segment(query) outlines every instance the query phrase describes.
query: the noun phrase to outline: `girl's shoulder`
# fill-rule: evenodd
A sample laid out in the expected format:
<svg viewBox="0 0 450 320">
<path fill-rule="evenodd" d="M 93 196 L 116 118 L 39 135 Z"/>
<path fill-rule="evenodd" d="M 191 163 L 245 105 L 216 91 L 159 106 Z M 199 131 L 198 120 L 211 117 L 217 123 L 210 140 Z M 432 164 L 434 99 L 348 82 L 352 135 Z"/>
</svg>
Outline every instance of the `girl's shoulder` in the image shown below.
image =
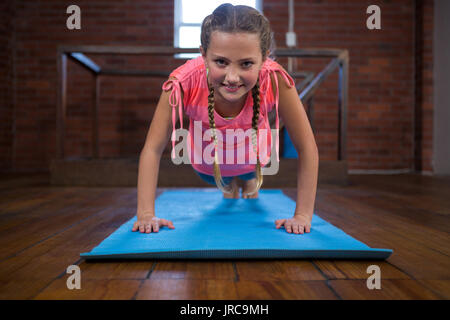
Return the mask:
<svg viewBox="0 0 450 320">
<path fill-rule="evenodd" d="M 274 97 L 279 86 L 279 81 L 284 82 L 289 87 L 295 86 L 295 83 L 293 79 L 289 74 L 279 63 L 272 59 L 268 57 L 263 64 L 261 69 L 260 80 L 262 90 L 272 90 Z"/>
<path fill-rule="evenodd" d="M 277 69 L 282 68 L 281 65 L 271 58 L 269 57 L 268 56 L 263 64 L 262 69 L 263 70 L 273 70 Z"/>
<path fill-rule="evenodd" d="M 169 77 L 176 78 L 178 81 L 183 82 L 197 78 L 201 77 L 202 73 L 206 72 L 203 57 L 199 55 L 199 57 L 187 61 L 182 65 L 173 70 Z"/>
</svg>

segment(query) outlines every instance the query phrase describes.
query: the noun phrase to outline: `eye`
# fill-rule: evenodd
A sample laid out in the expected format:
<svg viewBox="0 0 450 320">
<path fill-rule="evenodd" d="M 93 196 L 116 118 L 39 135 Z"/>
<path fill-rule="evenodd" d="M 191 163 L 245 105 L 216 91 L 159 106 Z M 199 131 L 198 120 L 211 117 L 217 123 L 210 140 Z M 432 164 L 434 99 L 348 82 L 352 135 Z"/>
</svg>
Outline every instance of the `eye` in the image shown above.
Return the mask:
<svg viewBox="0 0 450 320">
<path fill-rule="evenodd" d="M 219 64 L 217 65 L 222 66 L 226 65 L 226 64 L 225 60 L 221 59 L 217 59 L 215 60 L 216 64 Z"/>
<path fill-rule="evenodd" d="M 246 61 L 242 63 L 242 66 L 245 68 L 250 68 L 253 64 L 254 63 L 250 61 Z"/>
</svg>

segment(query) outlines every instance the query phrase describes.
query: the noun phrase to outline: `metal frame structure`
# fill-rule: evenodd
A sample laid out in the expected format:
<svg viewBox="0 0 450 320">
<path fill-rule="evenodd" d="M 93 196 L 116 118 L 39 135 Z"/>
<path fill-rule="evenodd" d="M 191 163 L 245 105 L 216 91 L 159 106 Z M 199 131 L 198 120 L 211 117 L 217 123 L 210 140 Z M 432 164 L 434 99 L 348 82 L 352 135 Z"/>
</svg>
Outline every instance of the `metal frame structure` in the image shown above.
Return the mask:
<svg viewBox="0 0 450 320">
<path fill-rule="evenodd" d="M 181 53 L 199 53 L 199 48 L 185 48 L 187 49 L 168 47 L 140 46 L 97 46 L 88 45 L 84 46 L 59 46 L 57 50 L 58 88 L 56 129 L 57 127 L 57 159 L 65 159 L 64 145 L 66 121 L 67 97 L 67 58 L 71 59 L 90 71 L 95 77 L 95 84 L 94 94 L 95 98 L 93 124 L 93 157 L 98 159 L 99 151 L 98 126 L 100 76 L 105 75 L 158 77 L 167 78 L 171 71 L 158 71 L 154 70 L 142 71 L 114 69 L 106 69 L 99 66 L 86 56 L 86 54 L 124 54 L 147 55 L 173 55 Z M 346 160 L 346 141 L 347 119 L 349 54 L 347 50 L 333 49 L 292 49 L 280 48 L 275 51 L 275 57 L 318 58 L 328 58 L 332 59 L 324 69 L 315 76 L 308 72 L 292 72 L 291 77 L 296 78 L 305 78 L 300 83 L 296 84 L 296 88 L 303 103 L 308 103 L 308 118 L 314 130 L 314 122 L 313 101 L 314 93 L 320 85 L 335 69 L 339 67 L 338 90 L 338 160 Z M 270 121 L 273 126 L 273 116 Z M 283 125 L 280 120 L 280 129 Z"/>
</svg>

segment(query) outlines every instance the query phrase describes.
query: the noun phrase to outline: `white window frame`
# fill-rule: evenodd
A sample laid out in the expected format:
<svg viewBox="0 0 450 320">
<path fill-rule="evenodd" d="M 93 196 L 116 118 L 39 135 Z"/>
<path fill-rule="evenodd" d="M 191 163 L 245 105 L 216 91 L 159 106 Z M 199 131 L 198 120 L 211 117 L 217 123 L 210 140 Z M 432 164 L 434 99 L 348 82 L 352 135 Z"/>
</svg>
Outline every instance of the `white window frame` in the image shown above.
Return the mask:
<svg viewBox="0 0 450 320">
<path fill-rule="evenodd" d="M 184 23 L 181 21 L 182 17 L 182 0 L 174 0 L 174 47 L 179 49 L 179 33 L 180 27 L 190 26 L 195 28 L 197 25 L 201 29 L 201 21 L 198 23 Z M 263 0 L 256 0 L 255 3 L 256 9 L 262 13 L 262 4 Z M 176 57 L 179 58 L 184 58 L 197 56 L 200 54 L 177 54 Z M 223 3 L 228 1 L 224 0 Z"/>
</svg>

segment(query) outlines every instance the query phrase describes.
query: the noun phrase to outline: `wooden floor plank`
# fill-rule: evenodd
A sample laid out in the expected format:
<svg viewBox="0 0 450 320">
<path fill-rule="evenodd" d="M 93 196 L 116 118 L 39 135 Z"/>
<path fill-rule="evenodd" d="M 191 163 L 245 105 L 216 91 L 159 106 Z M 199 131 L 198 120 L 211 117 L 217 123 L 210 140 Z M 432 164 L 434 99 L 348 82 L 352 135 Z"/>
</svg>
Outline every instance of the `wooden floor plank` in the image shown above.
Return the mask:
<svg viewBox="0 0 450 320">
<path fill-rule="evenodd" d="M 352 208 L 358 213 L 363 215 L 370 223 L 374 223 L 385 226 L 388 231 L 394 231 L 399 234 L 410 236 L 423 244 L 433 248 L 439 247 L 449 240 L 448 232 L 450 231 L 450 218 L 444 216 L 427 212 L 413 208 L 411 206 L 399 204 L 382 196 L 352 197 L 346 196 L 339 194 L 330 195 L 335 201 L 337 205 L 345 205 Z M 450 250 L 445 247 L 441 248 L 446 255 L 450 255 Z M 385 223 L 389 220 L 389 224 Z"/>
<path fill-rule="evenodd" d="M 374 248 L 387 248 L 395 250 L 388 261 L 393 264 L 402 271 L 417 278 L 428 279 L 446 279 L 449 277 L 450 263 L 449 257 L 438 251 L 440 247 L 435 250 L 425 246 L 423 244 L 407 235 L 397 233 L 395 227 L 381 221 L 378 222 L 371 217 L 367 218 L 365 212 L 359 209 L 362 205 L 355 201 L 342 201 L 342 196 L 340 197 L 323 192 L 318 192 L 316 206 L 316 214 L 353 237 L 358 240 L 363 242 Z M 292 198 L 296 195 L 289 191 L 285 193 Z"/>
<path fill-rule="evenodd" d="M 62 189 L 56 188 L 27 188 L 23 190 L 15 190 L 14 193 L 4 197 L 1 197 L 2 201 L 0 203 L 0 217 L 2 220 L 8 218 L 30 213 L 44 205 L 50 205 L 54 202 L 72 198 L 74 196 L 78 195 L 80 191 L 75 189 L 67 188 Z"/>
<path fill-rule="evenodd" d="M 407 175 L 379 176 L 374 175 L 370 177 L 364 176 L 351 176 L 351 185 L 356 186 L 361 190 L 366 190 L 389 194 L 398 199 L 406 200 L 415 206 L 425 210 L 430 210 L 437 213 L 450 215 L 450 199 L 447 194 L 450 194 L 450 178 L 446 177 L 428 177 L 419 175 L 409 174 Z"/>
<path fill-rule="evenodd" d="M 18 173 L 14 172 L 12 173 L 2 173 L 0 180 L 0 197 L 5 194 L 12 190 L 20 190 L 24 188 L 37 187 L 48 187 L 50 184 L 50 173 Z"/>
<path fill-rule="evenodd" d="M 407 275 L 389 263 L 384 261 L 369 260 L 371 261 L 361 260 L 314 260 L 314 264 L 330 279 L 336 280 L 339 279 L 367 279 L 373 272 L 367 272 L 368 267 L 374 265 L 380 268 L 381 277 L 384 279 L 412 279 Z"/>
<path fill-rule="evenodd" d="M 144 281 L 135 299 L 169 299 L 180 300 L 185 299 L 189 300 L 220 299 L 232 300 L 239 299 L 257 300 L 280 299 L 289 299 L 293 300 L 304 299 L 336 299 L 337 297 L 325 283 L 325 281 L 292 281 L 288 280 L 274 281 L 240 281 L 236 282 L 228 280 L 209 280 L 173 279 L 152 279 Z"/>
<path fill-rule="evenodd" d="M 447 223 L 448 217 L 450 214 L 450 200 L 446 199 L 440 198 L 433 194 L 398 194 L 390 192 L 386 190 L 375 190 L 371 188 L 361 187 L 360 190 L 366 188 L 374 197 L 378 196 L 386 198 L 393 203 L 396 203 L 413 211 L 419 213 L 423 212 L 425 214 L 429 215 L 434 216 L 435 219 L 439 219 Z"/>
<path fill-rule="evenodd" d="M 86 190 L 74 195 L 67 199 L 62 199 L 42 206 L 33 211 L 20 214 L 16 214 L 8 221 L 1 225 L 8 225 L 0 233 L 0 242 L 6 246 L 0 253 L 0 259 L 4 259 L 48 238 L 75 224 L 104 209 L 108 202 L 115 198 L 120 196 L 123 192 L 128 192 L 123 190 L 99 191 L 92 191 Z"/>
<path fill-rule="evenodd" d="M 428 248 L 442 251 L 443 254 L 450 256 L 450 248 L 444 245 L 450 240 L 449 235 L 446 231 L 441 231 L 436 228 L 426 226 L 421 221 L 416 219 L 414 213 L 406 208 L 401 207 L 393 203 L 389 203 L 378 197 L 352 197 L 339 194 L 335 193 L 323 193 L 324 201 L 331 202 L 342 208 L 347 208 L 349 215 L 352 214 L 367 225 L 372 225 L 377 226 L 383 229 L 387 235 L 394 233 L 404 236 L 407 240 L 419 243 Z M 400 211 L 405 211 L 409 213 L 409 217 L 396 214 Z"/>
<path fill-rule="evenodd" d="M 423 286 L 432 291 L 436 294 L 440 296 L 444 299 L 449 300 L 450 298 L 450 280 L 418 280 L 419 283 Z"/>
<path fill-rule="evenodd" d="M 209 280 L 187 279 L 151 279 L 143 281 L 143 282 L 136 296 L 137 300 L 191 300 L 234 300 L 239 299 L 235 285 L 235 282 L 231 280 Z"/>
<path fill-rule="evenodd" d="M 323 275 L 327 280 L 330 279 L 343 279 L 347 278 L 345 274 L 338 268 L 334 260 L 331 260 L 321 259 L 319 260 L 312 260 L 312 262 L 316 267 Z"/>
<path fill-rule="evenodd" d="M 357 219 L 361 220 L 361 225 L 370 225 L 374 234 L 383 236 L 384 247 L 393 249 L 401 255 L 394 254 L 390 260 L 394 265 L 397 257 L 408 258 L 408 262 L 399 265 L 402 270 L 406 270 L 417 278 L 426 278 L 433 279 L 433 277 L 444 278 L 449 276 L 450 264 L 450 257 L 447 255 L 448 251 L 449 236 L 442 232 L 421 227 L 398 219 L 387 210 L 382 210 L 371 206 L 364 203 L 349 199 L 344 199 L 340 196 L 332 195 L 335 205 L 347 210 L 347 218 L 353 215 Z M 364 236 L 362 232 L 359 239 L 364 242 Z M 356 234 L 358 234 L 358 230 L 351 230 Z"/>
<path fill-rule="evenodd" d="M 157 263 L 149 278 L 152 279 L 187 279 L 206 280 L 210 279 L 223 280 L 233 280 L 236 278 L 232 262 L 226 261 L 188 261 L 184 260 L 170 261 L 166 261 L 162 260 Z"/>
<path fill-rule="evenodd" d="M 135 215 L 135 204 L 128 206 L 129 203 L 133 203 L 135 196 L 133 191 L 120 197 L 112 198 L 103 204 L 102 210 L 87 219 L 83 220 L 60 233 L 32 247 L 21 252 L 17 255 L 9 259 L 0 262 L 0 278 L 5 279 L 10 279 L 0 289 L 0 298 L 4 297 L 4 293 L 15 299 L 28 299 L 33 297 L 50 282 L 63 272 L 65 271 L 68 266 L 79 260 L 79 254 L 83 252 L 88 252 L 121 225 Z M 15 290 L 17 278 L 26 281 L 33 281 L 34 287 L 23 290 Z"/>
<path fill-rule="evenodd" d="M 142 280 L 96 279 L 89 279 L 89 281 L 84 281 L 82 277 L 81 289 L 76 289 L 68 290 L 66 282 L 68 278 L 64 277 L 54 281 L 34 298 L 36 300 L 129 300 L 133 298 L 138 290 Z"/>
<path fill-rule="evenodd" d="M 349 179 L 351 186 L 365 187 L 366 186 L 370 187 L 375 190 L 387 190 L 394 194 L 412 195 L 421 194 L 427 194 L 435 196 L 438 199 L 446 198 L 446 196 L 450 190 L 450 177 L 440 176 L 426 176 L 418 174 L 400 174 L 396 175 L 350 175 Z"/>
<path fill-rule="evenodd" d="M 325 281 L 297 281 L 287 280 L 269 281 L 262 280 L 258 281 L 240 281 L 236 283 L 237 291 L 240 299 L 257 300 L 266 300 L 270 299 L 275 300 L 317 300 L 319 299 L 334 300 L 339 298 L 328 286 Z"/>
<path fill-rule="evenodd" d="M 149 260 L 151 261 L 143 260 L 101 260 L 97 261 L 82 261 L 79 265 L 82 276 L 84 280 L 100 280 L 105 279 L 109 280 L 146 279 L 150 274 L 152 269 L 157 263 L 157 261 Z"/>
<path fill-rule="evenodd" d="M 421 285 L 418 281 L 414 280 L 393 279 L 383 280 L 381 282 L 381 289 L 368 289 L 366 280 L 330 280 L 329 283 L 332 288 L 337 292 L 342 299 L 347 300 L 405 300 L 412 299 L 429 300 L 442 299 L 442 297 L 437 295 L 430 290 Z"/>
<path fill-rule="evenodd" d="M 325 277 L 314 266 L 310 261 L 300 260 L 272 260 L 268 261 L 260 260 L 250 261 L 236 261 L 236 268 L 240 281 L 250 280 L 255 281 L 263 279 L 268 281 L 289 280 L 325 280 Z"/>
<path fill-rule="evenodd" d="M 321 190 L 321 192 L 330 193 L 370 204 L 386 211 L 391 215 L 396 216 L 411 223 L 416 223 L 439 231 L 450 232 L 450 220 L 447 214 L 443 214 L 433 210 L 432 205 L 436 202 L 432 196 L 428 201 L 417 201 L 417 195 L 411 196 L 400 196 L 397 194 L 391 193 L 385 190 L 376 190 L 365 188 L 365 186 L 355 186 L 352 188 L 330 189 Z M 450 205 L 444 210 L 450 212 Z"/>
</svg>

